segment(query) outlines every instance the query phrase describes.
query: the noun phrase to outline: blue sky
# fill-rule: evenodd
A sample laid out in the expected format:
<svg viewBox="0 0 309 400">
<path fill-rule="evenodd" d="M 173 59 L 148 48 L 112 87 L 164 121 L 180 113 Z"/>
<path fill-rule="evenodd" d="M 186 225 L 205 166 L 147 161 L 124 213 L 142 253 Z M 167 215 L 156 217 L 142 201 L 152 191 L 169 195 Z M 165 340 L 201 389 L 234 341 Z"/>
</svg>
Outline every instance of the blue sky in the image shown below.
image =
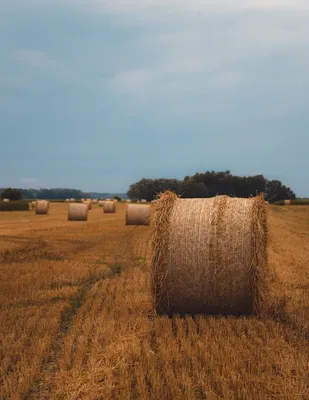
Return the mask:
<svg viewBox="0 0 309 400">
<path fill-rule="evenodd" d="M 90 191 L 126 191 L 129 185 L 143 177 L 179 177 L 209 170 L 228 170 L 237 175 L 263 174 L 270 179 L 280 179 L 300 196 L 309 196 L 309 2 L 297 0 L 216 0 L 87 0 L 0 0 L 0 139 L 0 186 L 35 187 L 70 187 Z"/>
</svg>

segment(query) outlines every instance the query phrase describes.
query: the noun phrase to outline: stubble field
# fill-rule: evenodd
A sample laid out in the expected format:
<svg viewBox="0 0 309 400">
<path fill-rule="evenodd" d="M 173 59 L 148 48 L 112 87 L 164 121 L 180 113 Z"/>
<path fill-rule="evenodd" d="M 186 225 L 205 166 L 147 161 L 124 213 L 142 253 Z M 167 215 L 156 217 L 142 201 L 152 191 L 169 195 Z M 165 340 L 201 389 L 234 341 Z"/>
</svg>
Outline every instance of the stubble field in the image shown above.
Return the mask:
<svg viewBox="0 0 309 400">
<path fill-rule="evenodd" d="M 102 208 L 95 206 L 89 213 L 88 222 L 67 222 L 67 203 L 52 203 L 49 215 L 35 215 L 33 211 L 0 213 L 0 399 L 261 399 L 276 399 L 297 400 L 309 398 L 309 206 L 268 206 L 269 234 L 269 263 L 271 275 L 271 305 L 267 314 L 262 317 L 223 317 L 191 316 L 187 318 L 155 316 L 152 310 L 150 283 L 150 227 L 124 226 L 124 204 L 118 204 L 117 214 L 103 214 Z"/>
</svg>

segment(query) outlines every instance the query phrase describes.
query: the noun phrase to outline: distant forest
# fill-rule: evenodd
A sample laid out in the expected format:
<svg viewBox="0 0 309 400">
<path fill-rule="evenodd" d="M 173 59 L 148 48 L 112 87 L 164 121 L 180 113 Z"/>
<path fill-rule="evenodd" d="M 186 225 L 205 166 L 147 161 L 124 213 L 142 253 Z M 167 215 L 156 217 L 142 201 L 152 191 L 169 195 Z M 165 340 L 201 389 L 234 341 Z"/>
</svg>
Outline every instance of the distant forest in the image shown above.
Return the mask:
<svg viewBox="0 0 309 400">
<path fill-rule="evenodd" d="M 287 199 L 295 199 L 296 195 L 290 188 L 284 185 L 278 180 L 268 180 L 263 175 L 249 176 L 243 176 L 243 177 L 232 175 L 230 171 L 219 172 L 211 171 L 207 171 L 203 173 L 197 173 L 192 176 L 187 176 L 182 180 L 161 178 L 159 179 L 150 179 L 144 178 L 137 182 L 131 185 L 128 191 L 128 197 L 133 200 L 140 199 L 145 199 L 149 201 L 153 200 L 159 193 L 168 189 L 173 191 L 183 198 L 202 198 L 213 197 L 217 195 L 227 195 L 231 197 L 239 197 L 246 198 L 256 195 L 260 193 L 264 193 L 265 199 L 271 202 Z"/>
<path fill-rule="evenodd" d="M 263 175 L 249 176 L 238 176 L 232 175 L 230 171 L 219 172 L 211 171 L 207 171 L 203 173 L 197 173 L 192 176 L 185 176 L 183 180 L 161 178 L 157 179 L 144 178 L 135 183 L 131 184 L 127 193 L 108 193 L 90 192 L 86 193 L 76 189 L 61 188 L 49 189 L 20 189 L 22 198 L 27 199 L 43 199 L 58 200 L 70 198 L 74 198 L 78 200 L 82 198 L 112 198 L 117 195 L 120 198 L 129 198 L 133 200 L 145 199 L 150 201 L 156 198 L 158 194 L 168 189 L 173 191 L 184 198 L 202 198 L 213 197 L 217 195 L 227 195 L 233 197 L 241 197 L 246 198 L 257 195 L 259 193 L 264 193 L 265 199 L 271 202 L 289 199 L 294 200 L 296 197 L 295 193 L 288 187 L 284 185 L 278 180 L 268 180 Z M 5 189 L 0 189 L 1 193 Z"/>
</svg>

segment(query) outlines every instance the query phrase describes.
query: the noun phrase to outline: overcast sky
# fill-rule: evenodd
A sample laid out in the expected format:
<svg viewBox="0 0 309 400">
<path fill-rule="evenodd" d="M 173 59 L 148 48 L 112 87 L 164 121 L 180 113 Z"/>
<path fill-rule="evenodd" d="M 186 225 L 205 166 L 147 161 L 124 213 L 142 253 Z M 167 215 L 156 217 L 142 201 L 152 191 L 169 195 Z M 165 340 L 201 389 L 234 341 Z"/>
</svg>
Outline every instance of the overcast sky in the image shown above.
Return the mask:
<svg viewBox="0 0 309 400">
<path fill-rule="evenodd" d="M 208 170 L 228 170 L 237 175 L 263 174 L 269 179 L 279 179 L 294 190 L 298 196 L 309 196 L 309 1 L 286 0 L 79 0 L 0 0 L 0 186 L 35 187 L 68 187 L 91 191 L 126 191 L 129 185 L 143 177 L 180 177 Z"/>
</svg>

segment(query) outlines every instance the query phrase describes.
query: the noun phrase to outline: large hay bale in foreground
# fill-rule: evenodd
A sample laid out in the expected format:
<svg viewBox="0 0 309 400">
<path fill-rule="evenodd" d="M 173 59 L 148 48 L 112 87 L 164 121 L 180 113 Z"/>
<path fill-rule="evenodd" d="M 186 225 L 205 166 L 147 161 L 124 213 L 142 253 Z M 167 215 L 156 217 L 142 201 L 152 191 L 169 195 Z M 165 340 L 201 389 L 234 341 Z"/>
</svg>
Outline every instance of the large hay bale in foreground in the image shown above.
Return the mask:
<svg viewBox="0 0 309 400">
<path fill-rule="evenodd" d="M 116 213 L 116 205 L 114 201 L 104 201 L 103 204 L 104 213 Z"/>
<path fill-rule="evenodd" d="M 284 200 L 284 205 L 291 205 L 291 201 L 289 198 L 288 200 Z"/>
<path fill-rule="evenodd" d="M 126 207 L 126 225 L 149 225 L 150 221 L 150 205 L 128 204 Z"/>
<path fill-rule="evenodd" d="M 72 203 L 69 205 L 68 216 L 68 220 L 71 221 L 87 221 L 88 217 L 88 204 L 76 203 Z"/>
<path fill-rule="evenodd" d="M 48 214 L 49 208 L 49 201 L 43 200 L 39 200 L 36 202 L 35 213 L 38 214 Z"/>
<path fill-rule="evenodd" d="M 152 283 L 154 306 L 157 313 L 169 313 L 245 314 L 258 313 L 262 310 L 267 291 L 266 277 L 267 263 L 267 218 L 265 201 L 262 195 L 249 199 L 230 198 L 226 196 L 203 199 L 179 199 L 173 192 L 165 192 L 157 203 L 153 222 L 154 226 L 152 270 Z"/>
</svg>

